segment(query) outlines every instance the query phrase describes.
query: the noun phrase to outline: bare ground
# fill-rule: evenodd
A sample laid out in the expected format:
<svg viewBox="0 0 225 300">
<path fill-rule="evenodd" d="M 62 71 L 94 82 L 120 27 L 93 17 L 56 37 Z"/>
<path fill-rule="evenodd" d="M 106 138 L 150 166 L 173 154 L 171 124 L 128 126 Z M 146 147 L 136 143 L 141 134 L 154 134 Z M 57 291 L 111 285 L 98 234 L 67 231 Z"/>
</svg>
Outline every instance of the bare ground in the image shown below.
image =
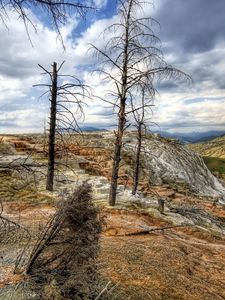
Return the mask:
<svg viewBox="0 0 225 300">
<path fill-rule="evenodd" d="M 225 299 L 225 244 L 224 240 L 216 240 L 209 235 L 203 233 L 195 229 L 185 229 L 179 229 L 165 230 L 164 233 L 160 232 L 142 235 L 124 236 L 109 236 L 107 231 L 102 240 L 102 258 L 105 263 L 104 274 L 119 284 L 120 290 L 118 294 L 118 299 L 176 299 L 178 300 Z M 115 221 L 115 229 L 119 233 L 131 232 L 131 225 L 126 229 L 121 227 L 129 216 L 121 216 L 122 221 L 119 221 L 118 216 L 114 214 L 114 218 L 110 218 L 110 227 L 112 228 Z M 159 227 L 163 225 L 149 219 L 147 224 L 152 223 Z M 142 216 L 136 215 L 136 222 L 143 222 Z"/>
<path fill-rule="evenodd" d="M 176 299 L 178 300 L 225 299 L 225 243 L 224 239 L 212 237 L 211 235 L 195 228 L 187 228 L 171 229 L 153 232 L 148 234 L 140 234 L 140 228 L 148 227 L 155 228 L 162 228 L 168 225 L 161 220 L 154 219 L 142 213 L 131 211 L 106 209 L 102 212 L 105 216 L 106 220 L 106 226 L 101 239 L 101 255 L 99 260 L 102 265 L 102 272 L 104 276 L 115 284 L 118 284 L 115 288 L 112 295 L 112 299 Z M 13 274 L 14 264 L 18 251 L 17 246 L 10 243 L 1 248 L 2 256 L 4 257 L 2 267 L 0 270 L 0 287 L 3 288 L 10 284 L 16 284 L 25 279 L 23 275 Z M 30 228 L 36 224 L 45 223 L 47 217 L 54 213 L 54 208 L 49 205 L 34 206 L 24 208 L 20 213 L 20 222 Z M 18 204 L 15 211 L 15 203 L 14 208 L 11 212 L 11 218 L 14 219 L 16 211 L 20 205 Z M 25 245 L 18 242 L 18 248 Z"/>
<path fill-rule="evenodd" d="M 106 280 L 111 280 L 115 286 L 110 298 L 121 300 L 125 299 L 142 300 L 148 299 L 163 300 L 214 300 L 225 299 L 225 237 L 221 234 L 216 234 L 212 231 L 196 225 L 191 226 L 154 231 L 147 234 L 142 232 L 147 228 L 163 228 L 173 225 L 166 215 L 153 215 L 143 208 L 130 206 L 110 208 L 105 203 L 102 207 L 102 213 L 105 217 L 106 225 L 101 240 L 101 254 L 98 261 L 102 266 L 102 273 Z M 4 204 L 3 216 L 15 221 L 30 230 L 35 241 L 35 236 L 55 210 L 54 205 L 49 195 L 38 191 L 36 197 L 34 190 L 30 192 L 21 188 L 19 195 L 10 196 Z M 6 238 L 2 233 L 0 241 L 0 289 L 4 290 L 8 286 L 16 287 L 18 283 L 27 281 L 23 274 L 18 274 L 22 265 L 20 263 L 17 274 L 13 274 L 16 261 L 27 241 L 27 237 L 22 230 L 12 226 L 10 230 L 10 238 Z M 225 214 L 223 208 L 215 206 L 208 201 L 186 196 L 167 187 L 158 187 L 153 190 L 171 202 L 173 207 L 181 206 L 189 201 L 189 205 L 201 209 L 210 216 L 219 217 L 223 223 Z M 12 184 L 7 176 L 0 183 L 6 187 Z M 1 189 L 1 198 L 8 194 Z M 0 299 L 7 299 L 1 296 L 0 290 Z M 102 201 L 106 203 L 107 197 Z M 46 204 L 43 202 L 47 198 Z"/>
</svg>

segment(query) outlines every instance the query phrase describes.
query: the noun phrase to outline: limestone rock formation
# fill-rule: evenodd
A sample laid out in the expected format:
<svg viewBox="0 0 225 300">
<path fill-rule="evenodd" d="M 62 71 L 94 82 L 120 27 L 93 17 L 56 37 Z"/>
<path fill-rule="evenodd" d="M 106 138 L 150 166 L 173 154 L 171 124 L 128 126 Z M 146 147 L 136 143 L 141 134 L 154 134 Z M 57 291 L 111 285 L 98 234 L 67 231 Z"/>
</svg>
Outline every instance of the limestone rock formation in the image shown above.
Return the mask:
<svg viewBox="0 0 225 300">
<path fill-rule="evenodd" d="M 210 197 L 223 200 L 225 199 L 225 188 L 221 183 L 208 169 L 200 155 L 196 153 L 187 147 L 174 140 L 170 140 L 154 136 L 145 140 L 144 144 L 142 164 L 149 177 L 149 181 L 153 184 L 160 185 L 163 183 L 173 184 L 186 186 L 190 191 L 197 195 Z M 127 151 L 131 151 L 134 147 L 134 141 L 127 143 L 126 147 Z"/>
</svg>

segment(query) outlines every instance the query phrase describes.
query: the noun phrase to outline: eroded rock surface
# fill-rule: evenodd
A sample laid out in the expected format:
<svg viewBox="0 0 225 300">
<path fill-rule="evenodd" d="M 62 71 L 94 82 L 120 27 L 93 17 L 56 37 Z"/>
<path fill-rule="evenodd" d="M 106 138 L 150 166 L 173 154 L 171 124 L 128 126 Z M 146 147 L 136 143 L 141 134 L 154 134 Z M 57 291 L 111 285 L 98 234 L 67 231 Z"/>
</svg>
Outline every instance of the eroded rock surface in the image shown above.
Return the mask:
<svg viewBox="0 0 225 300">
<path fill-rule="evenodd" d="M 169 182 L 161 186 L 152 186 L 148 193 L 139 193 L 136 197 L 132 196 L 128 177 L 126 183 L 124 179 L 120 181 L 116 206 L 112 208 L 107 205 L 109 188 L 109 183 L 108 179 L 110 162 L 110 151 L 113 145 L 113 136 L 105 133 L 101 139 L 98 134 L 79 143 L 74 142 L 72 148 L 76 154 L 72 153 L 69 162 L 71 168 L 61 167 L 61 173 L 57 173 L 55 179 L 55 193 L 45 192 L 45 166 L 40 172 L 34 189 L 28 185 L 22 185 L 24 178 L 18 188 L 18 177 L 23 174 L 17 172 L 13 178 L 10 174 L 2 173 L 1 183 L 2 187 L 0 196 L 4 201 L 3 216 L 18 223 L 29 230 L 34 241 L 36 235 L 55 211 L 54 204 L 83 181 L 87 181 L 93 186 L 93 196 L 95 203 L 101 207 L 101 213 L 105 218 L 105 228 L 101 238 L 102 251 L 99 259 L 102 266 L 102 274 L 115 285 L 111 299 L 123 300 L 128 299 L 186 300 L 225 299 L 225 261 L 224 252 L 225 246 L 224 233 L 225 210 L 220 203 L 213 204 L 211 200 L 177 192 L 169 187 L 172 183 L 189 184 L 192 189 L 199 187 L 206 195 L 223 194 L 223 187 L 217 186 L 212 175 L 202 163 L 201 159 L 192 152 L 187 151 L 183 146 L 155 138 L 146 142 L 146 151 L 142 163 L 145 167 L 145 171 L 142 175 L 146 181 L 151 178 L 151 165 L 158 172 L 156 178 L 161 178 L 161 182 Z M 1 262 L 0 275 L 0 300 L 13 299 L 40 299 L 31 293 L 26 284 L 26 278 L 12 273 L 18 257 L 27 241 L 27 236 L 12 228 L 11 240 L 6 234 L 7 241 L 2 240 L 0 255 L 4 258 Z M 126 149 L 123 153 L 123 166 L 121 172 L 124 178 L 129 175 L 132 166 L 135 142 L 133 136 L 126 138 Z M 165 213 L 160 213 L 156 196 L 165 199 Z M 24 152 L 31 146 L 25 142 Z M 189 177 L 185 172 L 192 172 Z M 25 177 L 29 184 L 30 178 Z M 191 175 L 196 176 L 191 180 Z"/>
<path fill-rule="evenodd" d="M 175 141 L 169 141 L 165 139 L 155 137 L 147 140 L 145 140 L 144 147 L 145 148 L 144 159 L 142 160 L 145 170 L 149 175 L 149 179 L 152 184 L 160 185 L 163 183 L 183 185 L 190 189 L 190 191 L 197 195 L 225 199 L 225 188 L 213 174 L 208 169 L 200 155 Z M 128 144 L 127 147 L 129 152 L 129 146 L 134 147 Z"/>
</svg>

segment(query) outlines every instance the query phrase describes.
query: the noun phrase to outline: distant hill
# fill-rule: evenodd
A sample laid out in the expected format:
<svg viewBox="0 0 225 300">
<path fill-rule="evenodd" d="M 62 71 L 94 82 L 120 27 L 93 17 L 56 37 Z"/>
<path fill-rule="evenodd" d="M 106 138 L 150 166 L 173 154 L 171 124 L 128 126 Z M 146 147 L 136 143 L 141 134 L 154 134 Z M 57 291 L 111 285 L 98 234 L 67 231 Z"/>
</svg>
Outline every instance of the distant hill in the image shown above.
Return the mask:
<svg viewBox="0 0 225 300">
<path fill-rule="evenodd" d="M 109 130 L 101 128 L 100 128 L 89 126 L 80 126 L 80 130 L 83 132 L 105 132 Z M 70 132 L 78 132 L 73 128 L 63 128 L 65 129 L 61 129 L 61 131 Z"/>
<path fill-rule="evenodd" d="M 84 126 L 80 128 L 82 129 L 81 130 L 84 132 L 101 132 L 99 131 L 104 132 L 108 130 L 104 129 L 95 127 L 88 126 Z"/>
<path fill-rule="evenodd" d="M 193 150 L 197 152 L 202 156 L 219 158 L 224 159 L 225 157 L 225 135 L 223 135 L 221 136 L 216 138 L 200 143 L 189 145 L 189 147 Z"/>
<path fill-rule="evenodd" d="M 187 146 L 199 154 L 203 157 L 205 163 L 212 173 L 218 177 L 225 180 L 225 135 L 200 143 L 190 144 Z"/>
<path fill-rule="evenodd" d="M 202 142 L 207 141 L 220 136 L 225 135 L 225 131 L 215 131 L 199 132 L 181 133 L 177 132 L 171 133 L 167 131 L 161 131 L 157 130 L 152 132 L 158 134 L 162 137 L 174 139 L 180 140 L 179 141 L 184 144 L 194 143 L 198 143 Z M 108 130 L 104 128 L 100 128 L 91 126 L 82 126 L 80 127 L 83 133 L 84 132 L 107 132 Z M 65 131 L 74 131 L 73 127 L 70 129 L 66 128 Z"/>
<path fill-rule="evenodd" d="M 176 138 L 177 139 L 183 143 L 197 143 L 211 140 L 212 139 L 225 135 L 225 131 L 214 131 L 200 132 L 182 133 L 170 133 L 166 131 L 155 131 L 155 133 L 159 133 L 162 137 L 172 138 Z"/>
</svg>

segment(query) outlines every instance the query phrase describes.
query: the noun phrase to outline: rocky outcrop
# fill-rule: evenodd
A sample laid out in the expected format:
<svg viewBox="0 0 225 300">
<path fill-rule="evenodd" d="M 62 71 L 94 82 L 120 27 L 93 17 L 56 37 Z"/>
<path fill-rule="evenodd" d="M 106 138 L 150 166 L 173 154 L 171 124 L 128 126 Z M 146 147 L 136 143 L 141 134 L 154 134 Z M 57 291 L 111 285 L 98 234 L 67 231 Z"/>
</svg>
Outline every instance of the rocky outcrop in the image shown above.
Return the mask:
<svg viewBox="0 0 225 300">
<path fill-rule="evenodd" d="M 175 140 L 166 139 L 153 135 L 149 135 L 144 141 L 143 145 L 142 160 L 142 176 L 141 180 L 148 181 L 152 185 L 161 185 L 165 183 L 173 187 L 182 187 L 199 196 L 208 197 L 221 200 L 225 199 L 225 188 L 215 176 L 208 169 L 200 155 L 196 153 L 186 146 L 179 143 Z M 74 154 L 85 158 L 86 164 L 83 168 L 91 174 L 104 176 L 110 179 L 111 171 L 111 163 L 114 135 L 108 131 L 104 133 L 99 133 L 98 136 L 92 135 L 84 135 L 83 140 L 78 146 L 71 145 L 71 149 Z M 132 184 L 132 177 L 135 154 L 136 140 L 134 132 L 127 132 L 124 138 L 124 149 L 122 155 L 119 183 L 124 184 L 128 186 Z"/>
<path fill-rule="evenodd" d="M 225 188 L 221 183 L 208 169 L 200 155 L 196 153 L 186 146 L 179 143 L 175 140 L 166 139 L 154 135 L 150 135 L 143 141 L 142 162 L 141 160 L 142 167 L 141 178 L 142 182 L 148 182 L 152 185 L 158 185 L 167 184 L 173 187 L 183 187 L 194 194 L 205 197 L 209 197 L 225 201 Z M 113 148 L 115 135 L 109 131 L 96 134 L 84 134 L 82 137 L 74 135 L 73 139 L 68 142 L 68 150 L 73 159 L 77 158 L 79 167 L 91 175 L 103 176 L 110 179 L 111 173 Z M 128 132 L 124 137 L 124 149 L 122 153 L 122 158 L 119 179 L 119 184 L 128 186 L 132 185 L 132 177 L 135 154 L 136 140 L 134 132 Z M 22 157 L 16 157 L 16 155 L 9 156 L 2 155 L 2 159 L 0 159 L 0 165 L 3 161 L 12 164 L 21 164 Z M 43 148 L 41 144 L 36 144 L 35 149 Z M 25 163 L 32 164 L 26 157 Z M 8 142 L 12 143 L 11 138 Z"/>
<path fill-rule="evenodd" d="M 186 186 L 193 193 L 198 195 L 212 197 L 218 199 L 225 199 L 225 188 L 213 174 L 209 170 L 206 166 L 201 156 L 189 149 L 185 146 L 173 140 L 164 139 L 159 137 L 151 137 L 153 138 L 146 139 L 144 145 L 144 150 L 142 164 L 149 177 L 149 181 L 153 184 L 160 185 L 164 183 L 182 185 Z M 134 147 L 134 143 L 128 143 L 126 147 L 129 152 Z"/>
</svg>

